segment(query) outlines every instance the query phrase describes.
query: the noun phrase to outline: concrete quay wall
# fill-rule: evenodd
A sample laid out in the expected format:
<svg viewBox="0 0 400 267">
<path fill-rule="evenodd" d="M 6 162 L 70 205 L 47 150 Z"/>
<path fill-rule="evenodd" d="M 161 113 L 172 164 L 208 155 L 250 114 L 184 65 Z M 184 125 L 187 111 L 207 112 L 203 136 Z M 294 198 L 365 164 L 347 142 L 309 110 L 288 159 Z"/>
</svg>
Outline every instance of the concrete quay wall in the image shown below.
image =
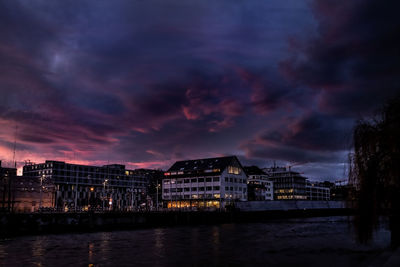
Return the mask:
<svg viewBox="0 0 400 267">
<path fill-rule="evenodd" d="M 286 211 L 293 210 L 316 209 L 346 209 L 346 201 L 317 201 L 295 200 L 275 200 L 273 201 L 257 201 L 239 202 L 235 203 L 235 207 L 242 211 L 275 211 L 279 210 Z"/>
<path fill-rule="evenodd" d="M 236 209 L 229 212 L 213 211 L 178 211 L 156 212 L 114 213 L 28 213 L 0 214 L 0 238 L 22 235 L 64 233 L 75 232 L 88 232 L 122 230 L 131 230 L 143 228 L 168 227 L 175 226 L 209 224 L 238 223 L 265 222 L 276 219 L 282 219 L 308 217 L 335 216 L 345 216 L 353 214 L 353 210 L 349 209 L 343 208 L 338 204 L 328 204 L 320 205 L 308 203 L 286 204 L 282 206 L 270 206 L 268 210 L 265 208 L 265 204 L 251 204 L 245 208 L 241 207 L 246 203 L 236 203 Z"/>
</svg>

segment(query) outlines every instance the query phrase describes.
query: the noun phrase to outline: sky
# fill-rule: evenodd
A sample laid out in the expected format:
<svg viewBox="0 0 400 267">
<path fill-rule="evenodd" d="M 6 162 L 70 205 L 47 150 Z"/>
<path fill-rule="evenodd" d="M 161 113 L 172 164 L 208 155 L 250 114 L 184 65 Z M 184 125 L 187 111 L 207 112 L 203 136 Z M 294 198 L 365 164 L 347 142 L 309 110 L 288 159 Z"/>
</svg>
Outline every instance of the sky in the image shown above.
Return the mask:
<svg viewBox="0 0 400 267">
<path fill-rule="evenodd" d="M 77 1 L 5 0 L 0 2 L 0 157 L 5 165 L 12 165 L 14 143 L 16 143 L 15 159 L 21 167 L 26 159 L 37 163 L 52 160 L 98 165 L 116 163 L 125 164 L 129 168 L 157 168 L 166 169 L 178 160 L 237 155 L 244 165 L 271 166 L 275 161 L 278 165 L 289 166 L 315 180 L 333 180 L 346 178 L 348 155 L 352 149 L 352 131 L 357 120 L 370 116 L 388 99 L 400 92 L 399 43 L 400 21 L 398 1 L 334 0 L 235 0 L 149 0 Z"/>
</svg>

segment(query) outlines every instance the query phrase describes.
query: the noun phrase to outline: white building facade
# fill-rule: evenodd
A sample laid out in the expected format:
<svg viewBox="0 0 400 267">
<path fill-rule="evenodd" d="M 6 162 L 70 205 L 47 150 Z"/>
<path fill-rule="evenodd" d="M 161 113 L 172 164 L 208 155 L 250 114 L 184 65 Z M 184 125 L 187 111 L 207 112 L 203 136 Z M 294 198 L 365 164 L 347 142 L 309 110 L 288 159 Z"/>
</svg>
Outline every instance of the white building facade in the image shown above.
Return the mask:
<svg viewBox="0 0 400 267">
<path fill-rule="evenodd" d="M 223 208 L 229 205 L 233 205 L 237 201 L 247 201 L 247 177 L 239 161 L 235 155 L 230 157 L 226 157 L 202 159 L 183 161 L 176 162 L 165 174 L 162 184 L 162 197 L 167 208 L 178 209 L 192 209 L 215 208 L 213 209 Z"/>
</svg>

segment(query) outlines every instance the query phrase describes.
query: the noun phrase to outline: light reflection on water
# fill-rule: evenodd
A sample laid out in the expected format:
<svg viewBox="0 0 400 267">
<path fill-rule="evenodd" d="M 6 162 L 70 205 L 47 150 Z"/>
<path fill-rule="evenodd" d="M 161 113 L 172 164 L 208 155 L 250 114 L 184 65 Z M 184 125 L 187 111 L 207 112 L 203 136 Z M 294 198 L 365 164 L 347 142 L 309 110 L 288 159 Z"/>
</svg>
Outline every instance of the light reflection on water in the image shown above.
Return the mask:
<svg viewBox="0 0 400 267">
<path fill-rule="evenodd" d="M 210 226 L 196 226 L 150 229 L 131 231 L 102 232 L 98 233 L 53 235 L 22 237 L 6 240 L 0 240 L 0 266 L 153 266 L 179 266 L 183 265 L 200 266 L 249 266 L 253 265 L 268 266 L 293 265 L 300 266 L 324 266 L 328 262 L 332 266 L 353 266 L 368 265 L 372 259 L 383 252 L 388 247 L 390 235 L 385 227 L 381 227 L 377 233 L 375 241 L 369 245 L 360 246 L 353 241 L 351 225 L 344 216 L 324 218 L 298 219 L 265 223 L 241 224 L 229 224 Z"/>
</svg>

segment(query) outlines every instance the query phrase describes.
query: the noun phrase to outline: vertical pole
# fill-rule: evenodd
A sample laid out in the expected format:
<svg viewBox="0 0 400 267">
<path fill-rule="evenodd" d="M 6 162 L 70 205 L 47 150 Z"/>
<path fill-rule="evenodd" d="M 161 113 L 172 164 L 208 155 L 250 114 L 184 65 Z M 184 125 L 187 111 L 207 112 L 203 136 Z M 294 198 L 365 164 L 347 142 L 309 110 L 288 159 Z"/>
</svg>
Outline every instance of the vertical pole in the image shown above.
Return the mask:
<svg viewBox="0 0 400 267">
<path fill-rule="evenodd" d="M 158 211 L 159 204 L 158 201 L 159 196 L 158 195 L 158 190 L 159 184 L 158 183 L 158 179 L 156 179 L 156 184 L 157 182 L 156 187 L 156 211 Z"/>
<path fill-rule="evenodd" d="M 39 211 L 42 207 L 42 192 L 43 178 L 43 174 L 40 179 L 40 198 L 39 207 Z"/>
<path fill-rule="evenodd" d="M 75 192 L 75 200 L 74 202 L 75 206 L 74 204 L 75 208 L 75 212 L 77 212 L 77 204 L 78 188 L 78 170 L 77 165 L 75 170 L 76 172 L 76 177 Z"/>
</svg>

